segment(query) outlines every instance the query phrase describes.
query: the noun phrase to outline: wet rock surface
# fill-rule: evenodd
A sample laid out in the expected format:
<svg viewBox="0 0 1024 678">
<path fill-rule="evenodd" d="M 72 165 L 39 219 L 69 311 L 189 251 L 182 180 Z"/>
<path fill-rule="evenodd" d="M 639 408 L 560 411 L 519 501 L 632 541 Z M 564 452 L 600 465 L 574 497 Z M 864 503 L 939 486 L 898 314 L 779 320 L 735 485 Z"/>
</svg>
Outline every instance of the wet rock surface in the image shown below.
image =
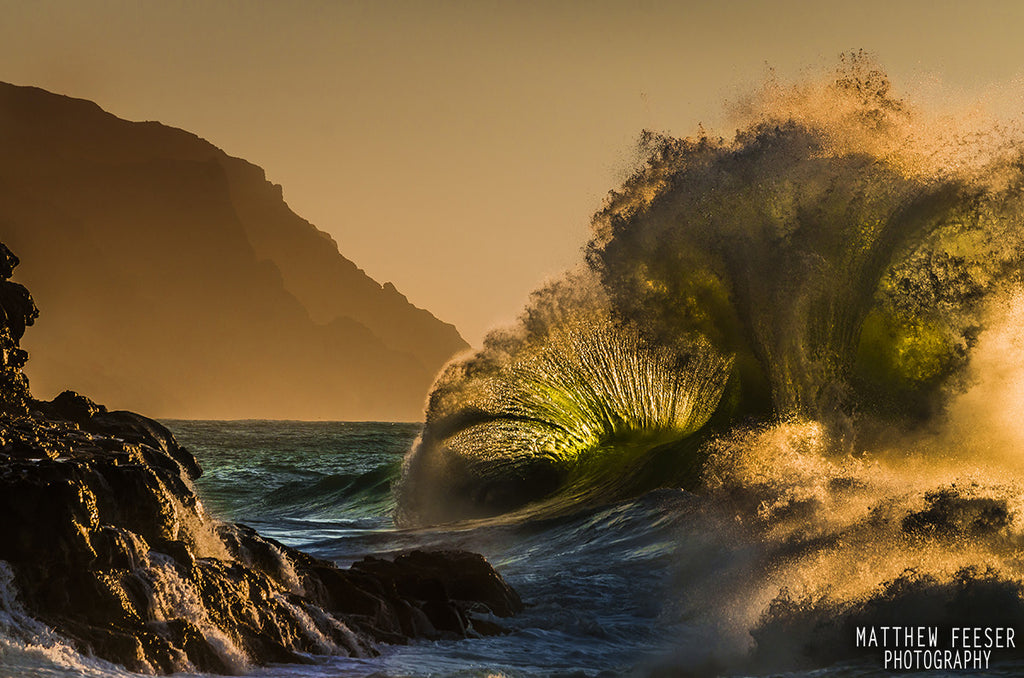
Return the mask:
<svg viewBox="0 0 1024 678">
<path fill-rule="evenodd" d="M 4 245 L 0 242 L 0 412 L 24 413 L 29 395 L 28 382 L 21 370 L 28 358 L 27 352 L 20 348 L 19 343 L 27 327 L 32 325 L 38 316 L 38 311 L 27 289 L 21 285 L 10 281 L 14 270 L 19 264 L 18 258 Z"/>
<path fill-rule="evenodd" d="M 4 407 L 0 413 L 0 562 L 25 611 L 69 639 L 81 651 L 144 672 L 171 673 L 183 670 L 234 674 L 253 664 L 309 661 L 310 654 L 374 655 L 379 642 L 480 636 L 504 632 L 498 620 L 523 608 L 518 596 L 481 556 L 460 551 L 412 552 L 389 561 L 370 557 L 346 570 L 263 537 L 247 526 L 221 523 L 207 515 L 191 484 L 202 472 L 195 458 L 159 423 L 130 412 L 112 411 L 70 391 L 49 402 L 31 400 L 20 367 L 25 363 L 16 342 L 36 311 L 25 288 L 10 293 L 26 303 L 7 304 L 6 288 L 0 286 L 0 303 L 7 317 L 2 333 Z M 9 278 L 13 264 L 0 270 Z"/>
</svg>

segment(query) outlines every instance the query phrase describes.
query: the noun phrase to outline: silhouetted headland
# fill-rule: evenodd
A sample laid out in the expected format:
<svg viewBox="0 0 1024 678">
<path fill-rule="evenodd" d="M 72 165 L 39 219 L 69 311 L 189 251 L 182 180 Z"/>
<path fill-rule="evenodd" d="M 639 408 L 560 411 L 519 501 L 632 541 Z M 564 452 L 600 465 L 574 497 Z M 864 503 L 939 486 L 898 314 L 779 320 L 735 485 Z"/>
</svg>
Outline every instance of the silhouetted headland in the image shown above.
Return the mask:
<svg viewBox="0 0 1024 678">
<path fill-rule="evenodd" d="M 391 283 L 379 284 L 339 253 L 336 242 L 293 212 L 283 200 L 282 188 L 267 181 L 263 169 L 227 154 L 194 134 L 153 122 L 127 122 L 101 110 L 96 104 L 32 88 L 0 84 L 0 237 L 26 261 L 19 275 L 47 311 L 46 320 L 27 341 L 39 357 L 28 369 L 37 393 L 53 396 L 69 385 L 102 400 L 162 417 L 366 420 L 421 420 L 425 394 L 439 368 L 454 354 L 468 348 L 455 327 L 412 305 Z"/>
</svg>

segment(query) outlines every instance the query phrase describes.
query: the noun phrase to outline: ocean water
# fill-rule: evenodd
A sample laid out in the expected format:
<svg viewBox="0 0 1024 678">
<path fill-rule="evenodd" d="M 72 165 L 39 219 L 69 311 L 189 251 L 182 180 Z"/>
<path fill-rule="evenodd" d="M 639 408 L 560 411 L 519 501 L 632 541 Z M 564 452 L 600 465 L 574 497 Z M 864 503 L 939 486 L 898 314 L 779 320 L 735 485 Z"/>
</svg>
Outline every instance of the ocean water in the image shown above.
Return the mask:
<svg viewBox="0 0 1024 678">
<path fill-rule="evenodd" d="M 367 555 L 385 555 L 417 547 L 458 547 L 483 553 L 522 595 L 529 608 L 507 624 L 513 633 L 497 638 L 416 643 L 403 647 L 385 647 L 382 657 L 368 660 L 328 659 L 322 666 L 282 667 L 257 671 L 257 675 L 427 676 L 432 675 L 595 675 L 603 671 L 624 672 L 667 643 L 666 629 L 659 624 L 661 584 L 667 575 L 674 547 L 670 538 L 675 523 L 686 514 L 692 498 L 680 491 L 658 494 L 633 502 L 562 518 L 517 524 L 496 521 L 417 529 L 398 529 L 393 520 L 395 505 L 391 485 L 398 480 L 403 457 L 422 428 L 417 424 L 261 422 L 175 422 L 167 422 L 178 438 L 196 454 L 206 471 L 196 484 L 206 505 L 216 515 L 247 524 L 276 539 L 344 566 Z"/>
<path fill-rule="evenodd" d="M 951 468 L 923 478 L 916 460 L 903 458 L 878 465 L 834 454 L 822 426 L 811 422 L 779 424 L 716 442 L 699 492 L 664 486 L 627 500 L 582 502 L 575 510 L 519 513 L 428 527 L 396 528 L 394 487 L 421 425 L 397 423 L 206 422 L 174 421 L 166 423 L 197 456 L 206 471 L 196 484 L 209 510 L 222 518 L 251 525 L 264 534 L 344 566 L 369 554 L 384 555 L 418 547 L 459 547 L 482 553 L 523 596 L 528 609 L 506 622 L 512 633 L 496 638 L 427 642 L 383 648 L 381 657 L 359 660 L 331 657 L 311 666 L 277 666 L 253 670 L 259 676 L 505 676 L 722 675 L 864 676 L 886 673 L 882 648 L 856 648 L 845 627 L 824 632 L 819 627 L 847 622 L 858 605 L 876 605 L 858 620 L 865 625 L 917 624 L 941 627 L 944 637 L 950 624 L 1010 626 L 1022 620 L 1015 545 L 1016 515 L 988 536 L 980 527 L 971 539 L 908 535 L 905 516 L 946 511 L 952 520 L 972 520 L 971 504 L 979 495 L 1010 503 L 1015 493 L 1003 472 L 987 478 L 976 468 L 967 472 L 975 486 L 943 507 L 925 497 L 938 488 L 954 486 L 961 469 Z M 976 607 L 964 606 L 965 590 L 950 591 L 942 573 L 954 575 L 967 567 L 1002 567 Z M 1019 675 L 1024 668 L 1017 651 L 993 650 L 985 675 Z M 919 596 L 901 596 L 888 585 L 915 567 L 921 574 Z M 794 601 L 788 616 L 772 609 L 782 600 Z M 932 669 L 921 675 L 961 675 Z M 880 520 L 884 510 L 903 520 Z"/>
<path fill-rule="evenodd" d="M 851 600 L 874 601 L 878 606 L 865 622 L 878 626 L 902 623 L 945 625 L 950 616 L 941 609 L 959 596 L 939 582 L 922 582 L 921 596 L 887 597 L 884 584 L 910 566 L 955 573 L 962 563 L 928 563 L 951 544 L 904 543 L 904 553 L 892 555 L 889 528 L 879 524 L 867 529 L 857 515 L 879 513 L 878 505 L 902 501 L 912 509 L 919 488 L 893 488 L 880 468 L 828 468 L 813 448 L 821 433 L 814 424 L 779 426 L 729 444 L 773 456 L 789 444 L 786 468 L 764 465 L 755 472 L 731 459 L 736 475 L 744 478 L 749 496 L 739 489 L 739 479 L 717 478 L 718 487 L 695 493 L 667 486 L 628 500 L 594 503 L 560 515 L 521 515 L 422 528 L 396 528 L 393 484 L 421 427 L 417 424 L 246 421 L 238 422 L 170 421 L 165 424 L 195 453 L 205 470 L 197 489 L 211 513 L 223 519 L 245 523 L 283 542 L 344 565 L 369 554 L 384 555 L 418 547 L 459 547 L 483 553 L 523 597 L 527 610 L 506 622 L 511 633 L 500 637 L 384 646 L 378 658 L 315 657 L 313 664 L 252 667 L 245 675 L 294 677 L 359 676 L 686 676 L 707 675 L 869 676 L 886 674 L 880 648 L 844 652 L 854 640 L 826 627 L 849 617 Z M 77 655 L 45 628 L 17 618 L 16 601 L 0 604 L 0 630 L 8 633 L 0 647 L 0 674 L 14 676 L 126 676 L 118 667 Z M 994 585 L 985 601 L 996 608 L 974 610 L 964 623 L 1012 624 L 1019 614 L 1019 591 Z M 1019 675 L 1024 668 L 1015 652 L 995 650 L 985 675 Z M 834 495 L 826 506 L 808 508 L 807 494 L 825 486 Z M 771 609 L 781 600 L 795 601 L 789 617 Z M 877 492 L 878 506 L 866 507 L 865 492 Z M 858 570 L 874 584 L 849 581 Z M 957 672 L 931 670 L 920 675 L 961 675 Z M 767 508 L 768 485 L 777 505 Z"/>
</svg>

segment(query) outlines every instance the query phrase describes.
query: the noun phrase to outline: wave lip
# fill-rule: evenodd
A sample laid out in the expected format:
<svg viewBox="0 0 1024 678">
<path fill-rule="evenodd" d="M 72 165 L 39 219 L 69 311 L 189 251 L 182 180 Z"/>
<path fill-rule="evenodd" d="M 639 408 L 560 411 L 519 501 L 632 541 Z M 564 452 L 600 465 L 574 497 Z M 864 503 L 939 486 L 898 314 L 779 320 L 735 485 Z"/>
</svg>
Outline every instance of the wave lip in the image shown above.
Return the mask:
<svg viewBox="0 0 1024 678">
<path fill-rule="evenodd" d="M 662 483 L 693 482 L 702 462 L 697 446 L 678 445 L 710 422 L 701 437 L 723 436 L 736 426 L 801 418 L 819 421 L 853 449 L 871 417 L 884 426 L 916 426 L 939 414 L 965 370 L 989 309 L 1010 294 L 1024 266 L 1024 174 L 1019 133 L 943 124 L 894 96 L 888 78 L 862 53 L 846 55 L 834 78 L 787 87 L 772 80 L 741 106 L 739 130 L 731 140 L 702 134 L 685 140 L 646 132 L 640 142 L 646 160 L 593 218 L 593 234 L 581 266 L 534 293 L 517 326 L 490 334 L 482 351 L 449 364 L 433 387 L 422 438 L 409 457 L 398 495 L 399 520 L 414 523 L 502 513 L 541 499 L 613 500 L 651 488 L 635 481 L 638 467 L 669 470 Z M 699 468 L 688 476 L 678 468 L 688 463 Z M 679 455 L 674 469 L 666 445 Z"/>
<path fill-rule="evenodd" d="M 413 523 L 490 515 L 556 495 L 575 501 L 597 493 L 604 502 L 630 493 L 620 485 L 636 458 L 693 434 L 704 425 L 719 403 L 732 363 L 703 341 L 672 349 L 648 345 L 635 328 L 591 321 L 554 329 L 544 341 L 524 351 L 494 373 L 459 384 L 458 408 L 445 419 L 430 421 L 405 466 L 398 492 L 400 519 Z"/>
</svg>

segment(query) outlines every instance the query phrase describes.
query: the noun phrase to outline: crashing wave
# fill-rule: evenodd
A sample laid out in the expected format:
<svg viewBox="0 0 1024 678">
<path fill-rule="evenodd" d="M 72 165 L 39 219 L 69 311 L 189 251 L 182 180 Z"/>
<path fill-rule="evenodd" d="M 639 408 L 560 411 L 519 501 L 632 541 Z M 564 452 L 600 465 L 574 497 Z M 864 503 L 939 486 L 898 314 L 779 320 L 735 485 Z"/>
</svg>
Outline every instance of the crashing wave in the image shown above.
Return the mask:
<svg viewBox="0 0 1024 678">
<path fill-rule="evenodd" d="M 983 129 L 929 115 L 894 97 L 887 77 L 861 54 L 853 54 L 828 80 L 789 87 L 772 80 L 738 108 L 739 128 L 732 140 L 703 135 L 683 140 L 645 132 L 640 142 L 647 159 L 595 217 L 584 266 L 535 293 L 518 326 L 489 335 L 483 350 L 447 366 L 430 397 L 423 436 L 408 459 L 398 493 L 400 520 L 411 524 L 500 513 L 543 502 L 558 508 L 579 500 L 611 500 L 649 490 L 651 474 L 636 469 L 656 465 L 663 484 L 698 489 L 708 441 L 726 434 L 738 424 L 800 418 L 817 421 L 849 452 L 879 427 L 913 427 L 941 415 L 950 394 L 964 380 L 973 348 L 994 304 L 1010 296 L 1020 280 L 1024 235 L 1021 225 L 1024 167 L 1017 134 L 1004 128 Z M 685 403 L 686 414 L 678 418 L 668 403 Z"/>
</svg>

